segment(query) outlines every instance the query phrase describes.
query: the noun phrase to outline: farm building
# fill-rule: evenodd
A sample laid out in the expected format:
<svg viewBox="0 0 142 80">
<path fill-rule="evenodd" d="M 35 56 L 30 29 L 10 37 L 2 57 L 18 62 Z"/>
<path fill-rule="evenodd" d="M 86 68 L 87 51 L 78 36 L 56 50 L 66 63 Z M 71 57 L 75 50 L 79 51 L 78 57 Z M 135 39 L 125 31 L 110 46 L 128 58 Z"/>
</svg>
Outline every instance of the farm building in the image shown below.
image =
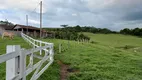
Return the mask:
<svg viewBox="0 0 142 80">
<path fill-rule="evenodd" d="M 40 35 L 40 28 L 35 27 L 31 26 L 28 26 L 17 24 L 13 26 L 8 25 L 4 24 L 0 24 L 0 35 L 4 34 L 2 33 L 6 31 L 7 32 L 11 32 L 15 34 L 16 35 L 20 36 L 21 31 L 22 32 L 30 36 L 37 37 L 41 36 Z M 45 31 L 47 30 L 42 30 L 42 37 L 50 37 L 54 35 L 50 32 Z"/>
<path fill-rule="evenodd" d="M 29 35 L 29 36 L 38 37 L 40 36 L 40 28 L 35 27 L 31 26 L 28 26 L 16 24 L 13 30 L 15 31 L 19 31 Z M 52 33 L 45 31 L 47 30 L 42 29 L 42 35 L 43 37 L 47 37 L 52 35 Z"/>
<path fill-rule="evenodd" d="M 33 36 L 37 37 L 40 32 L 40 29 L 35 27 L 22 25 L 16 24 L 13 30 L 15 31 L 19 31 L 29 35 L 32 36 Z"/>
</svg>

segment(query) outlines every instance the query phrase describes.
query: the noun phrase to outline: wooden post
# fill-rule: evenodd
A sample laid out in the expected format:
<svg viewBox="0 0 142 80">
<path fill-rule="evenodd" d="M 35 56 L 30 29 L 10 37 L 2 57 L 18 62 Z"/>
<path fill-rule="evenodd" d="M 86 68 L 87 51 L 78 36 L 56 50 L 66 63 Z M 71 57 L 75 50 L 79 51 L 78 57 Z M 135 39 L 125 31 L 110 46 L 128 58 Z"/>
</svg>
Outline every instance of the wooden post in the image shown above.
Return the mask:
<svg viewBox="0 0 142 80">
<path fill-rule="evenodd" d="M 7 61 L 6 62 L 6 80 L 12 80 L 18 73 L 18 64 L 19 66 L 18 61 L 18 57 L 16 57 Z M 7 54 L 14 51 L 19 52 L 17 51 L 21 48 L 20 47 L 19 45 L 15 46 L 11 45 L 8 45 L 7 48 L 6 52 Z"/>
<path fill-rule="evenodd" d="M 20 74 L 20 79 L 22 80 L 26 80 L 26 72 L 25 74 L 26 68 L 26 54 L 21 52 L 20 46 L 19 49 L 16 50 L 20 53 L 20 64 L 19 62 L 20 66 L 19 65 L 20 69 L 20 73 L 19 76 Z"/>
<path fill-rule="evenodd" d="M 49 51 L 50 55 L 50 60 L 53 60 L 53 54 L 54 56 L 53 48 L 53 44 L 52 44 Z"/>
<path fill-rule="evenodd" d="M 42 47 L 42 43 L 40 41 L 40 47 Z M 42 50 L 40 50 L 40 55 L 42 55 Z"/>
<path fill-rule="evenodd" d="M 23 27 L 22 29 L 22 34 L 23 32 Z"/>
<path fill-rule="evenodd" d="M 70 46 L 70 44 L 69 39 L 68 41 L 68 50 Z"/>
<path fill-rule="evenodd" d="M 61 53 L 62 49 L 61 51 L 62 47 L 62 44 L 60 42 L 59 47 L 59 53 Z"/>
</svg>

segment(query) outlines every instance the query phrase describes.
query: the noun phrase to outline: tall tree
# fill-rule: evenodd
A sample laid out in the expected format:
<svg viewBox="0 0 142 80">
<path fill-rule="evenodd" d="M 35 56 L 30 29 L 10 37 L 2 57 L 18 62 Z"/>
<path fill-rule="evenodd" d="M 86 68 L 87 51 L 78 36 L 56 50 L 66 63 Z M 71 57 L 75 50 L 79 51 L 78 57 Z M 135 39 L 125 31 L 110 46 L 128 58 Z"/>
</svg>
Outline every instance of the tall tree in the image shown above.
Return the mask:
<svg viewBox="0 0 142 80">
<path fill-rule="evenodd" d="M 68 25 L 59 25 L 64 28 L 68 27 Z"/>
</svg>

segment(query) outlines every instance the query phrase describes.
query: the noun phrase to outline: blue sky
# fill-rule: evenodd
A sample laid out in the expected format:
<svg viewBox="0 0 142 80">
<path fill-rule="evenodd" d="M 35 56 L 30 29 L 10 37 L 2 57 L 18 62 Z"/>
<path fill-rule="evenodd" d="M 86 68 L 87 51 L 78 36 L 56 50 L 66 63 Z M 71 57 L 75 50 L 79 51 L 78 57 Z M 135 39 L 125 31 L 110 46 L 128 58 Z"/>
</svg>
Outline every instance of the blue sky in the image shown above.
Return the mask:
<svg viewBox="0 0 142 80">
<path fill-rule="evenodd" d="M 85 26 L 85 25 L 89 26 L 93 26 L 101 28 L 108 28 L 112 30 L 119 30 L 125 28 L 129 28 L 142 27 L 142 0 L 42 0 L 43 2 L 43 27 L 60 27 L 60 25 L 65 24 L 72 25 L 72 26 L 76 25 L 80 25 Z M 27 13 L 29 17 L 29 23 L 30 25 L 39 27 L 39 8 L 38 3 L 39 5 L 40 0 L 0 0 L 0 20 L 4 20 L 6 19 L 16 24 L 26 24 L 25 17 Z M 32 11 L 36 8 L 36 9 L 33 13 Z"/>
</svg>

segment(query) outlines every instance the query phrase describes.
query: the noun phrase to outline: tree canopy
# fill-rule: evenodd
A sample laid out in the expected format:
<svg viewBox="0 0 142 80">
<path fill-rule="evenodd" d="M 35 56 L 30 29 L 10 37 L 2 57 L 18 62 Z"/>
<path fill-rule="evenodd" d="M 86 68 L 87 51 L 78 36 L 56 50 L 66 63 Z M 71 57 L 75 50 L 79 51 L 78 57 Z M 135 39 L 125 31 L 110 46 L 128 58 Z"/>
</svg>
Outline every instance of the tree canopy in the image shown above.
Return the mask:
<svg viewBox="0 0 142 80">
<path fill-rule="evenodd" d="M 14 24 L 6 20 L 4 21 L 0 21 L 0 24 L 4 25 L 13 26 Z"/>
<path fill-rule="evenodd" d="M 121 30 L 120 33 L 123 34 L 131 35 L 138 36 L 142 36 L 142 28 L 137 28 L 131 29 L 125 28 Z"/>
</svg>

